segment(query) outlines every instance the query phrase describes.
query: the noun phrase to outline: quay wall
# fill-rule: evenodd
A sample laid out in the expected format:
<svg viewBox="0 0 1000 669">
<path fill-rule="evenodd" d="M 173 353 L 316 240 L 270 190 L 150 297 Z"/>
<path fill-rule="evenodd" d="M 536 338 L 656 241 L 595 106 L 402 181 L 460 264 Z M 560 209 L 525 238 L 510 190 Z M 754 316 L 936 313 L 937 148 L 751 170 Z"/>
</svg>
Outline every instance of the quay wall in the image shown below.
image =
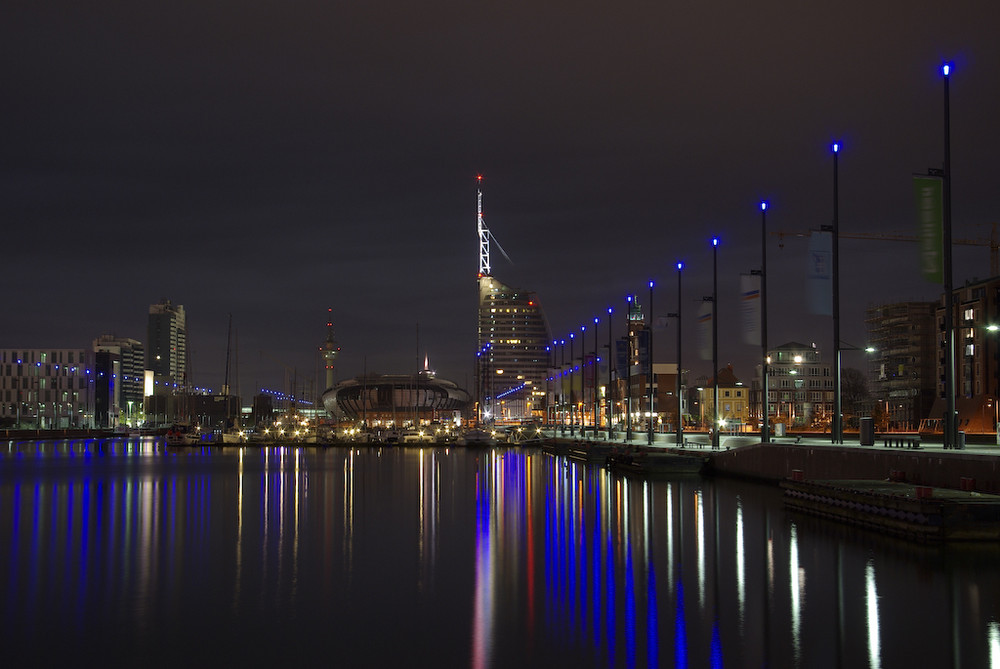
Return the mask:
<svg viewBox="0 0 1000 669">
<path fill-rule="evenodd" d="M 901 449 L 867 449 L 849 447 L 772 444 L 757 444 L 709 453 L 712 474 L 752 478 L 773 482 L 792 477 L 792 472 L 799 469 L 806 480 L 843 479 L 903 480 L 914 484 L 945 488 L 960 489 L 967 487 L 980 492 L 1000 493 L 1000 457 L 962 452 L 931 452 Z"/>
</svg>

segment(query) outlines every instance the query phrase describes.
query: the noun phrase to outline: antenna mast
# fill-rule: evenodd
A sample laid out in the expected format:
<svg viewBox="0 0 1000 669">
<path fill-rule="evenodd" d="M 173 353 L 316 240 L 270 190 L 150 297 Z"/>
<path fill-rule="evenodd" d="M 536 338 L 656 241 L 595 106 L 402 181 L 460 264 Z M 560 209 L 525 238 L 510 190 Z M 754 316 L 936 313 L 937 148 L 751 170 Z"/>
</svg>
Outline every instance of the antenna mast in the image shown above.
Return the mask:
<svg viewBox="0 0 1000 669">
<path fill-rule="evenodd" d="M 479 277 L 491 276 L 490 251 L 490 235 L 483 218 L 482 195 L 481 187 L 482 175 L 477 175 L 477 188 L 477 226 L 479 238 Z"/>
</svg>

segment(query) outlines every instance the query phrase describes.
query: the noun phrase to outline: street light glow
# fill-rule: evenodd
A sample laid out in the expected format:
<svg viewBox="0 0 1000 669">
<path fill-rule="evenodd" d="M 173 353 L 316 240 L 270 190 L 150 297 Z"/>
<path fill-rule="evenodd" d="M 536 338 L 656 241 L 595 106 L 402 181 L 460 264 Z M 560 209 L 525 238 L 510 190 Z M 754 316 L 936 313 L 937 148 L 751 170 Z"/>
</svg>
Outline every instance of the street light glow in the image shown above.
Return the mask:
<svg viewBox="0 0 1000 669">
<path fill-rule="evenodd" d="M 831 148 L 833 153 L 838 153 L 839 151 L 840 146 L 839 142 L 834 142 Z"/>
<path fill-rule="evenodd" d="M 712 242 L 713 246 L 718 246 L 719 242 L 719 238 L 717 237 L 713 237 Z"/>
<path fill-rule="evenodd" d="M 768 206 L 768 201 L 764 200 L 760 202 L 760 208 L 763 212 L 764 211 L 766 210 Z"/>
<path fill-rule="evenodd" d="M 685 264 L 681 261 L 679 261 L 676 263 L 676 267 L 678 271 L 681 271 L 683 269 L 684 265 Z"/>
<path fill-rule="evenodd" d="M 655 283 L 651 280 L 649 280 L 648 285 L 649 288 L 652 289 L 654 284 Z"/>
<path fill-rule="evenodd" d="M 950 71 L 952 64 L 949 62 L 947 62 L 943 64 L 941 69 L 943 76 L 947 77 L 950 75 Z"/>
</svg>

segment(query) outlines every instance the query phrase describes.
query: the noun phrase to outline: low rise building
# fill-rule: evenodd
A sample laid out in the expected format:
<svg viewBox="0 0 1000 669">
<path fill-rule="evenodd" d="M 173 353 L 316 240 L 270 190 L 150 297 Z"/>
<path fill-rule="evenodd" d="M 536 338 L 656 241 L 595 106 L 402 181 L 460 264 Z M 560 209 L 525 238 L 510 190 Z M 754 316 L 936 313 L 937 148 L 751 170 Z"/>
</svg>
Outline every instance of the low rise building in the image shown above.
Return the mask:
<svg viewBox="0 0 1000 669">
<path fill-rule="evenodd" d="M 917 430 L 922 420 L 928 417 L 934 400 L 937 381 L 935 370 L 937 336 L 934 317 L 936 302 L 899 302 L 870 306 L 866 311 L 866 325 L 869 348 L 869 380 L 874 404 L 872 408 L 877 430 Z"/>
<path fill-rule="evenodd" d="M 789 427 L 798 427 L 814 429 L 829 429 L 833 413 L 835 387 L 831 364 L 822 361 L 820 350 L 813 344 L 808 345 L 796 342 L 789 342 L 768 351 L 768 408 L 769 422 L 773 425 L 781 423 Z M 761 369 L 758 365 L 756 376 L 753 382 L 753 396 L 754 416 L 759 421 L 761 402 Z"/>
<path fill-rule="evenodd" d="M 18 349 L 2 348 L 0 352 L 0 421 L 7 427 L 37 429 L 52 429 L 94 426 L 94 404 L 95 378 L 93 353 L 84 349 Z"/>
</svg>

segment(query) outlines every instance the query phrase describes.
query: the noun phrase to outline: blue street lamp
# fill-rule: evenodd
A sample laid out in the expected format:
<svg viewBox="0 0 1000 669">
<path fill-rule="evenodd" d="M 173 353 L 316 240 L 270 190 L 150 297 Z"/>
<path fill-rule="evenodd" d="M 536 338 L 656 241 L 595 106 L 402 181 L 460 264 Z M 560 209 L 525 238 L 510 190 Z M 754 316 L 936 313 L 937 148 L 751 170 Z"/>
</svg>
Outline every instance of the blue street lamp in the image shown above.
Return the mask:
<svg viewBox="0 0 1000 669">
<path fill-rule="evenodd" d="M 950 95 L 949 84 L 953 63 L 947 62 L 942 64 L 941 71 L 943 77 L 944 117 L 943 133 L 944 137 L 944 164 L 942 190 L 942 231 L 945 308 L 944 320 L 946 357 L 945 362 L 945 392 L 947 404 L 944 422 L 943 448 L 957 448 L 961 446 L 958 440 L 955 389 L 955 379 L 956 369 L 954 345 L 952 239 L 950 147 Z"/>
<path fill-rule="evenodd" d="M 553 393 L 552 392 L 552 380 L 553 378 L 552 371 L 554 367 L 552 358 L 553 354 L 553 348 L 547 345 L 545 350 L 546 350 L 549 365 L 546 384 L 546 400 L 545 423 L 546 426 L 551 424 L 552 402 Z"/>
<path fill-rule="evenodd" d="M 599 385 L 598 375 L 599 367 L 598 342 L 597 344 L 599 317 L 593 317 L 594 329 L 594 344 L 592 372 L 593 388 L 593 428 L 594 438 L 596 441 L 600 418 L 600 404 L 598 395 Z"/>
<path fill-rule="evenodd" d="M 839 203 L 838 180 L 838 158 L 841 147 L 840 142 L 834 142 L 831 147 L 833 158 L 833 212 L 832 235 L 832 305 L 834 360 L 835 367 L 834 374 L 834 404 L 833 427 L 831 433 L 833 444 L 843 444 L 843 435 L 841 363 L 840 320 L 839 252 Z"/>
<path fill-rule="evenodd" d="M 580 429 L 581 437 L 585 436 L 586 397 L 585 388 L 585 371 L 586 365 L 585 342 L 585 335 L 586 325 L 581 326 L 581 355 L 580 378 L 579 417 L 580 415 Z"/>
<path fill-rule="evenodd" d="M 713 248 L 713 286 L 712 309 L 712 332 L 713 370 L 714 384 L 713 388 L 714 400 L 714 419 L 712 431 L 712 449 L 719 449 L 719 430 L 720 426 L 719 409 L 719 385 L 718 372 L 719 368 L 718 357 L 718 330 L 717 305 L 718 301 L 717 282 L 717 251 L 720 239 L 714 236 L 712 240 Z"/>
<path fill-rule="evenodd" d="M 614 395 L 612 381 L 612 369 L 615 358 L 615 354 L 613 349 L 612 332 L 612 317 L 613 309 L 610 305 L 607 309 L 608 317 L 608 385 L 606 402 L 605 407 L 605 419 L 607 424 L 608 438 L 609 441 L 614 438 L 612 425 L 613 415 L 613 406 Z"/>
<path fill-rule="evenodd" d="M 648 396 L 648 410 L 649 414 L 648 425 L 648 444 L 652 446 L 653 440 L 654 400 L 654 392 L 653 385 L 654 381 L 653 372 L 653 291 L 654 281 L 648 280 L 649 294 L 649 320 L 647 374 Z"/>
<path fill-rule="evenodd" d="M 676 263 L 678 287 L 677 300 L 677 368 L 676 385 L 677 407 L 677 423 L 676 430 L 677 438 L 676 443 L 677 447 L 683 447 L 682 379 L 682 319 L 681 296 L 682 272 L 684 265 L 681 260 Z"/>
<path fill-rule="evenodd" d="M 565 403 L 565 373 L 565 350 L 566 340 L 562 338 L 559 342 L 561 347 L 559 379 L 560 407 L 560 424 L 561 434 L 565 436 Z"/>
<path fill-rule="evenodd" d="M 576 428 L 576 404 L 573 400 L 573 341 L 577 336 L 571 332 L 569 334 L 569 436 L 574 436 Z"/>
<path fill-rule="evenodd" d="M 632 356 L 632 340 L 630 332 L 630 322 L 632 309 L 633 295 L 627 295 L 626 322 L 626 331 L 627 356 L 624 382 L 627 390 L 626 419 L 626 441 L 631 441 L 632 436 L 631 413 L 631 378 Z"/>
<path fill-rule="evenodd" d="M 762 359 L 761 406 L 761 439 L 763 443 L 769 442 L 769 389 L 768 376 L 769 372 L 767 334 L 767 286 L 766 257 L 766 213 L 768 206 L 768 201 L 760 201 L 762 238 L 761 295 L 761 337 Z"/>
</svg>

